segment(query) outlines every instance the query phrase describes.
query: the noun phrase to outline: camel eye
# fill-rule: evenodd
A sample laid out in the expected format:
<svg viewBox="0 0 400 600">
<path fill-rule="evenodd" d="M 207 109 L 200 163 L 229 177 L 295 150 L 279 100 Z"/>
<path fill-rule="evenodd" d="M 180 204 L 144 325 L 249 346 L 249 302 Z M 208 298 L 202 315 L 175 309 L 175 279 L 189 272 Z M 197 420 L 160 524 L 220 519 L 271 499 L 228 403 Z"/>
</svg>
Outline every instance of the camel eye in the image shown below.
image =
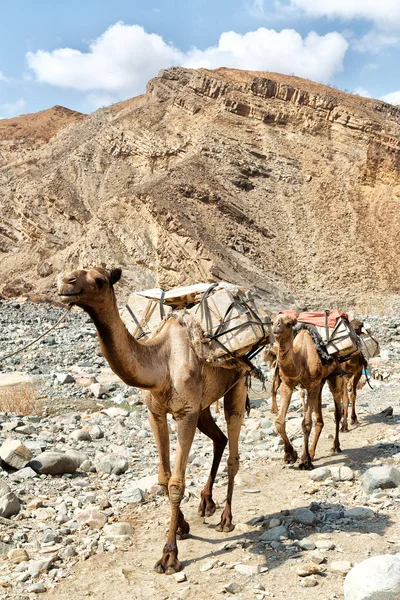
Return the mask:
<svg viewBox="0 0 400 600">
<path fill-rule="evenodd" d="M 77 279 L 76 277 L 72 277 L 68 279 L 67 283 L 70 284 L 76 283 Z"/>
<path fill-rule="evenodd" d="M 96 276 L 95 281 L 99 288 L 102 288 L 106 283 L 106 282 L 103 278 L 97 277 Z"/>
</svg>

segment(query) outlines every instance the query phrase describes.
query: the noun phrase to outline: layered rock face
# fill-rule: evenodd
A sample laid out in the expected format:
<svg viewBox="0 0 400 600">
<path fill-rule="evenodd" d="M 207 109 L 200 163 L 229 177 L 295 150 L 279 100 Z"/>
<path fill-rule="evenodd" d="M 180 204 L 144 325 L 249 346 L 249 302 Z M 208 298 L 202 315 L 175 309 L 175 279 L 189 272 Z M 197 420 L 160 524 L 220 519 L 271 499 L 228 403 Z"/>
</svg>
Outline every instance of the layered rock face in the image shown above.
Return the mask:
<svg viewBox="0 0 400 600">
<path fill-rule="evenodd" d="M 100 110 L 87 117 L 69 111 L 59 118 L 52 112 L 52 125 L 41 138 L 32 124 L 37 115 L 24 116 L 25 136 L 7 121 L 0 121 L 0 292 L 7 296 L 32 291 L 52 293 L 56 273 L 81 265 L 123 266 L 125 289 L 161 286 L 165 287 L 223 279 L 250 286 L 270 309 L 293 305 L 323 308 L 336 306 L 374 313 L 393 310 L 399 306 L 400 268 L 397 251 L 400 222 L 400 110 L 388 104 L 351 95 L 298 78 L 276 74 L 219 69 L 214 71 L 170 68 L 149 82 L 145 95 Z"/>
</svg>

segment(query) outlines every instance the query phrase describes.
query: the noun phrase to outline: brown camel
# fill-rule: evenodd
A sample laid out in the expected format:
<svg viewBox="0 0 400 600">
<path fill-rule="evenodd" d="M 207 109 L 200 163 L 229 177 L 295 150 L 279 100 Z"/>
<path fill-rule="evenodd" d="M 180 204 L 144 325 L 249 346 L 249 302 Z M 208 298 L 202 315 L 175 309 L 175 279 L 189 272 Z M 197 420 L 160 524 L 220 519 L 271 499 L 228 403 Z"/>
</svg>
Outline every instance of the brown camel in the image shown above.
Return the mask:
<svg viewBox="0 0 400 600">
<path fill-rule="evenodd" d="M 359 424 L 356 413 L 355 407 L 356 403 L 357 387 L 362 376 L 363 368 L 367 366 L 367 362 L 362 353 L 361 352 L 357 352 L 341 365 L 344 372 L 343 397 L 343 408 L 342 412 L 343 416 L 342 422 L 341 431 L 348 431 L 348 409 L 350 400 L 352 404 L 350 425 Z"/>
<path fill-rule="evenodd" d="M 89 270 L 77 270 L 59 277 L 58 292 L 63 302 L 81 307 L 91 318 L 96 326 L 101 349 L 111 368 L 126 384 L 148 390 L 146 401 L 149 412 L 149 419 L 156 441 L 160 460 L 158 480 L 168 494 L 171 510 L 171 517 L 167 540 L 161 558 L 155 565 L 155 570 L 160 573 L 173 574 L 182 568 L 178 559 L 177 536 L 183 537 L 189 533 L 189 527 L 179 507 L 185 491 L 185 473 L 190 449 L 197 427 L 213 441 L 214 451 L 210 475 L 202 492 L 199 513 L 208 516 L 215 512 L 216 507 L 212 497 L 213 484 L 227 440 L 229 444 L 227 499 L 216 531 L 227 532 L 233 529 L 231 508 L 234 480 L 239 467 L 238 439 L 244 415 L 246 400 L 245 371 L 238 369 L 213 368 L 201 362 L 190 345 L 187 329 L 175 318 L 169 318 L 159 332 L 152 340 L 141 343 L 129 334 L 119 315 L 113 286 L 121 277 L 121 269 L 107 270 L 97 267 Z M 171 475 L 167 413 L 171 413 L 177 422 L 177 447 L 173 470 Z M 224 411 L 227 424 L 228 440 L 211 416 L 210 405 L 224 396 Z"/>
<path fill-rule="evenodd" d="M 270 363 L 271 385 L 271 414 L 278 414 L 277 393 L 281 383 L 278 364 L 277 359 L 278 347 L 276 343 L 271 346 L 265 348 L 262 353 L 261 358 L 262 362 Z"/>
<path fill-rule="evenodd" d="M 279 374 L 281 379 L 281 407 L 275 422 L 276 427 L 284 442 L 284 460 L 288 463 L 294 463 L 297 459 L 297 453 L 290 442 L 286 432 L 285 421 L 293 390 L 299 383 L 306 391 L 303 406 L 303 419 L 304 451 L 301 459 L 300 468 L 307 469 L 313 469 L 312 461 L 314 457 L 317 444 L 324 424 L 322 414 L 322 390 L 325 380 L 327 380 L 335 403 L 335 414 L 336 430 L 332 452 L 340 452 L 339 433 L 339 428 L 341 416 L 341 404 L 343 383 L 342 378 L 338 375 L 339 367 L 338 363 L 335 359 L 329 365 L 323 365 L 318 355 L 316 347 L 310 334 L 307 330 L 302 330 L 294 337 L 293 328 L 298 321 L 294 318 L 285 314 L 280 314 L 273 320 L 273 331 L 278 347 Z M 309 438 L 312 426 L 312 414 L 314 410 L 316 414 L 315 435 L 311 449 L 309 449 Z"/>
</svg>

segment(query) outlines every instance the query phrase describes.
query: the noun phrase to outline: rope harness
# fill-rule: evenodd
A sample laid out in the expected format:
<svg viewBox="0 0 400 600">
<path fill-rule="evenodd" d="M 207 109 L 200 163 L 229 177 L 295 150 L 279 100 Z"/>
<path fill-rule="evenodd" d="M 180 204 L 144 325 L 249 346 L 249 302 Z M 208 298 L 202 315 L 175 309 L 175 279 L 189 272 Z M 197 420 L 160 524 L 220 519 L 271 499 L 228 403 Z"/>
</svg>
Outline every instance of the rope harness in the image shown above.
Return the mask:
<svg viewBox="0 0 400 600">
<path fill-rule="evenodd" d="M 25 350 L 31 346 L 44 337 L 58 326 L 67 316 L 72 308 L 71 304 L 66 311 L 62 316 L 56 323 L 37 338 L 29 343 L 23 347 L 13 352 L 0 357 L 0 362 L 4 361 L 4 360 L 13 356 Z"/>
</svg>

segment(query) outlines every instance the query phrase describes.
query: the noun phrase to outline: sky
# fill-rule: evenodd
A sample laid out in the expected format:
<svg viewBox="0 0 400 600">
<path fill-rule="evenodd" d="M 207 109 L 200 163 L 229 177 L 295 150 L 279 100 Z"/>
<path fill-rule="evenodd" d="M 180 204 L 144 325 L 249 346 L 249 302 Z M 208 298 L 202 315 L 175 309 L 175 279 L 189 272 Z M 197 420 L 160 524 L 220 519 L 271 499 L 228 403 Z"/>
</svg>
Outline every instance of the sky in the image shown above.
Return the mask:
<svg viewBox="0 0 400 600">
<path fill-rule="evenodd" d="M 85 113 L 144 92 L 148 81 L 162 69 L 175 65 L 197 68 L 216 68 L 220 66 L 294 74 L 364 96 L 377 98 L 400 105 L 400 0 L 228 0 L 34 0 L 0 1 L 0 118 L 8 118 L 49 108 L 57 104 Z"/>
</svg>

